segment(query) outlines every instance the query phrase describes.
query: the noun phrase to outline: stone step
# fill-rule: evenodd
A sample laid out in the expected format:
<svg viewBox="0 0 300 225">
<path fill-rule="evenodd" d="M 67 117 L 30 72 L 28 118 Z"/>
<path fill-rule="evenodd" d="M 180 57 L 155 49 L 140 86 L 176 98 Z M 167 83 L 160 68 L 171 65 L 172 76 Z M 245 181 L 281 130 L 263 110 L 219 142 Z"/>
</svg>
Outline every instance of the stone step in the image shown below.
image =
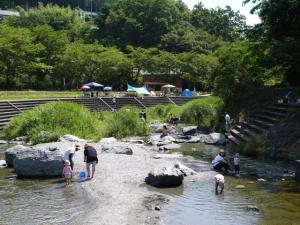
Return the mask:
<svg viewBox="0 0 300 225">
<path fill-rule="evenodd" d="M 262 110 L 261 113 L 263 113 L 267 115 L 279 118 L 282 118 L 287 116 L 287 112 L 283 113 L 283 112 L 281 113 L 276 111 L 268 110 Z"/>
<path fill-rule="evenodd" d="M 264 121 L 272 123 L 277 123 L 281 121 L 278 119 L 279 118 L 269 116 L 262 114 L 258 114 L 254 116 L 255 120 L 256 118 L 262 121 Z"/>
<path fill-rule="evenodd" d="M 259 134 L 264 132 L 265 130 L 265 128 L 263 128 L 254 124 L 253 124 L 249 122 L 245 123 L 247 122 L 245 122 L 243 123 L 245 127 L 254 132 Z"/>
<path fill-rule="evenodd" d="M 247 142 L 249 139 L 249 137 L 245 136 L 246 135 L 240 133 L 239 131 L 235 129 L 231 129 L 230 132 L 232 136 L 233 136 L 241 142 Z"/>
<path fill-rule="evenodd" d="M 258 133 L 253 131 L 252 132 L 249 128 L 248 130 L 243 124 L 243 132 L 241 126 L 242 125 L 237 125 L 236 128 L 240 133 L 245 135 L 249 137 L 252 137 L 256 135 Z"/>
<path fill-rule="evenodd" d="M 274 125 L 274 124 L 267 122 L 257 119 L 252 119 L 251 122 L 252 123 L 257 126 L 265 129 L 268 129 Z"/>
<path fill-rule="evenodd" d="M 240 141 L 238 139 L 231 135 L 228 135 L 226 136 L 229 141 L 236 145 L 240 145 Z"/>
<path fill-rule="evenodd" d="M 271 110 L 275 112 L 285 113 L 289 110 L 286 108 L 284 108 L 276 106 L 270 106 L 266 108 L 269 110 Z"/>
</svg>

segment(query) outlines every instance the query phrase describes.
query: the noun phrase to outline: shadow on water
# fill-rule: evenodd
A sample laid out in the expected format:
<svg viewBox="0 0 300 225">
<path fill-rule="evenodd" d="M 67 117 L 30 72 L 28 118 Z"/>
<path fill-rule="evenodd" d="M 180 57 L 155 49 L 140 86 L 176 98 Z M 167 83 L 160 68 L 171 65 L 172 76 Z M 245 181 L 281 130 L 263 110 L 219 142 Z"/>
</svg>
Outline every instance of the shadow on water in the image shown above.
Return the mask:
<svg viewBox="0 0 300 225">
<path fill-rule="evenodd" d="M 288 165 L 281 163 L 271 163 L 257 160 L 241 156 L 241 178 L 237 179 L 232 176 L 225 176 L 226 183 L 223 195 L 216 196 L 214 193 L 213 173 L 210 173 L 211 169 L 211 161 L 215 155 L 219 152 L 220 148 L 216 146 L 205 145 L 201 144 L 187 144 L 175 152 L 180 152 L 187 157 L 183 160 L 186 165 L 200 173 L 205 173 L 209 174 L 198 181 L 181 188 L 177 198 L 170 202 L 170 204 L 163 209 L 164 218 L 163 218 L 165 225 L 204 225 L 208 224 L 219 225 L 230 225 L 234 224 L 245 225 L 264 224 L 268 225 L 279 224 L 283 225 L 288 224 L 300 224 L 300 185 L 293 180 L 293 168 Z M 259 210 L 259 212 L 252 211 L 248 207 L 255 205 Z M 236 188 L 237 185 L 244 185 L 243 189 Z M 177 192 L 173 189 L 170 193 L 168 190 L 165 194 Z M 262 180 L 258 181 L 259 177 Z"/>
<path fill-rule="evenodd" d="M 80 218 L 83 218 L 87 208 L 90 203 L 90 198 L 84 195 L 84 194 L 80 189 L 78 182 L 74 182 L 71 187 L 66 188 L 62 179 L 39 180 L 23 179 L 17 179 L 13 169 L 0 169 L 0 210 L 1 214 L 0 219 L 0 224 L 3 225 L 46 224 L 80 224 Z M 3 159 L 3 152 L 9 147 L 1 145 L 0 148 L 0 159 Z"/>
</svg>

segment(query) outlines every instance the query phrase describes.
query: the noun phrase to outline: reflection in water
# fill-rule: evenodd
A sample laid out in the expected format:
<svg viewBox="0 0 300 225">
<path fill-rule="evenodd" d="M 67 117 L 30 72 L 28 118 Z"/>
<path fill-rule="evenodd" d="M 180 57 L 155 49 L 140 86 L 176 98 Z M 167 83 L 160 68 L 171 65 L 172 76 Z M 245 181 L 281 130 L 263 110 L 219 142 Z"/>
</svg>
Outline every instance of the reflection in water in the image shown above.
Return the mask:
<svg viewBox="0 0 300 225">
<path fill-rule="evenodd" d="M 61 179 L 47 180 L 27 180 L 16 179 L 16 177 L 11 169 L 0 169 L 0 210 L 1 214 L 0 219 L 0 224 L 3 225 L 46 224 L 80 224 L 78 221 L 84 216 L 86 206 L 89 204 L 89 200 L 80 190 L 79 186 L 75 182 L 71 188 L 64 188 L 64 183 Z M 0 159 L 3 159 L 3 153 L 4 149 L 7 149 L 7 146 L 0 146 Z"/>
</svg>

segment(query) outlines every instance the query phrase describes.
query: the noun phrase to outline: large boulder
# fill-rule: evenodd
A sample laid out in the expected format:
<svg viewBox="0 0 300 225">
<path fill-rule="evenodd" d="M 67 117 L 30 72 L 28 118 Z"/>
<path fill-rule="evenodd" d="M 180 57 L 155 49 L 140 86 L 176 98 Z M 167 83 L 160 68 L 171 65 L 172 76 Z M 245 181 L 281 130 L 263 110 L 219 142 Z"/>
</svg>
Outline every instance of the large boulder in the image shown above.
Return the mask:
<svg viewBox="0 0 300 225">
<path fill-rule="evenodd" d="M 296 181 L 300 182 L 300 160 L 296 160 L 295 165 L 295 177 Z"/>
<path fill-rule="evenodd" d="M 61 142 L 86 142 L 86 140 L 84 139 L 79 138 L 75 136 L 68 134 L 66 135 L 65 135 L 61 137 L 60 137 L 58 141 Z"/>
<path fill-rule="evenodd" d="M 131 155 L 133 154 L 133 150 L 132 149 L 131 144 L 129 144 L 121 142 L 110 142 L 112 143 L 106 142 L 108 143 L 101 143 L 102 150 L 104 153 L 108 153 L 121 154 Z"/>
<path fill-rule="evenodd" d="M 217 144 L 221 145 L 225 143 L 226 140 L 224 134 L 218 133 L 212 133 L 208 135 L 208 137 L 205 142 L 207 144 Z"/>
<path fill-rule="evenodd" d="M 66 147 L 56 146 L 58 145 L 49 146 L 49 144 L 44 145 L 38 145 L 17 153 L 13 162 L 14 167 L 18 176 L 26 178 L 36 178 L 43 177 L 41 178 L 56 177 L 60 177 L 62 172 L 63 166 L 63 157 L 64 151 Z"/>
<path fill-rule="evenodd" d="M 160 188 L 164 188 L 177 187 L 181 185 L 183 181 L 184 177 L 184 175 L 179 169 L 174 167 L 175 166 L 165 166 L 160 168 L 152 170 L 145 179 L 146 184 L 156 187 Z"/>
<path fill-rule="evenodd" d="M 183 135 L 192 135 L 196 134 L 197 130 L 197 126 L 190 126 L 186 127 L 183 127 L 182 129 Z"/>
<path fill-rule="evenodd" d="M 13 147 L 6 150 L 5 153 L 5 159 L 8 167 L 14 167 L 14 160 L 16 157 L 17 153 L 24 152 L 22 151 L 27 151 L 31 149 L 32 148 L 21 145 L 17 145 Z"/>
</svg>

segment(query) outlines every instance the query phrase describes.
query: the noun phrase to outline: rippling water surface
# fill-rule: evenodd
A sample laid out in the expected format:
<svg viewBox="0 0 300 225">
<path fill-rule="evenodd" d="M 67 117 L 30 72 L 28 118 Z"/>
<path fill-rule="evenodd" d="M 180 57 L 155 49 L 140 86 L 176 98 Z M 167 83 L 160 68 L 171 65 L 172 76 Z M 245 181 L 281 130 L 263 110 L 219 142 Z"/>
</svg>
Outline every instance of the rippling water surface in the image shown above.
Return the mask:
<svg viewBox="0 0 300 225">
<path fill-rule="evenodd" d="M 79 186 L 74 183 L 72 187 L 66 188 L 65 187 L 62 179 L 41 180 L 27 180 L 17 179 L 12 169 L 0 169 L 0 224 L 3 225 L 52 224 L 80 224 L 80 218 L 82 218 L 86 212 L 87 205 L 89 204 L 89 198 L 83 194 Z M 3 159 L 3 151 L 9 147 L 7 146 L 0 146 L 0 159 Z"/>
</svg>

